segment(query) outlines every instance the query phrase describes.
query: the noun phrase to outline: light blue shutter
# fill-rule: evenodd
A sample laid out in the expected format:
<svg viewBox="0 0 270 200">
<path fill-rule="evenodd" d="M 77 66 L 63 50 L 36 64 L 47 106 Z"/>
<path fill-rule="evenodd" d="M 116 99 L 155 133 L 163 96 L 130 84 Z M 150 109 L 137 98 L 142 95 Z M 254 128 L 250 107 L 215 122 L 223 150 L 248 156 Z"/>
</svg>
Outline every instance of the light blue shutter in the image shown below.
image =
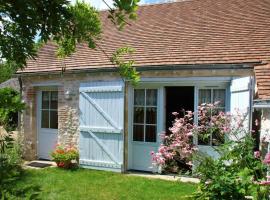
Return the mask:
<svg viewBox="0 0 270 200">
<path fill-rule="evenodd" d="M 242 113 L 246 115 L 246 120 L 244 121 L 244 125 L 248 130 L 249 128 L 250 113 L 251 95 L 251 77 L 243 77 L 239 78 L 234 78 L 231 82 L 230 92 L 231 92 L 230 106 L 230 110 L 233 115 L 237 109 Z"/>
<path fill-rule="evenodd" d="M 82 83 L 80 86 L 80 139 L 79 143 L 80 155 L 80 165 L 84 167 L 116 171 L 121 171 L 123 162 L 123 136 L 124 114 L 124 85 L 122 81 L 99 81 L 101 82 Z"/>
</svg>

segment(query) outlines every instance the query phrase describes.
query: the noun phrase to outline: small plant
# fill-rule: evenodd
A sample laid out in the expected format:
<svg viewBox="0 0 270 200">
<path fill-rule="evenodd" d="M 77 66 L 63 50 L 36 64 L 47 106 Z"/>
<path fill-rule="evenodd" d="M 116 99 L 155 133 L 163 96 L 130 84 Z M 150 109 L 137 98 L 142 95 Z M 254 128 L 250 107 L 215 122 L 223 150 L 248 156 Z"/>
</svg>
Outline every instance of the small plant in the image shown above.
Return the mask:
<svg viewBox="0 0 270 200">
<path fill-rule="evenodd" d="M 79 154 L 77 149 L 73 147 L 64 147 L 60 145 L 57 145 L 55 149 L 51 154 L 52 160 L 56 162 L 57 166 L 61 168 L 69 169 L 74 167 L 77 166 L 78 161 L 79 157 Z"/>
</svg>

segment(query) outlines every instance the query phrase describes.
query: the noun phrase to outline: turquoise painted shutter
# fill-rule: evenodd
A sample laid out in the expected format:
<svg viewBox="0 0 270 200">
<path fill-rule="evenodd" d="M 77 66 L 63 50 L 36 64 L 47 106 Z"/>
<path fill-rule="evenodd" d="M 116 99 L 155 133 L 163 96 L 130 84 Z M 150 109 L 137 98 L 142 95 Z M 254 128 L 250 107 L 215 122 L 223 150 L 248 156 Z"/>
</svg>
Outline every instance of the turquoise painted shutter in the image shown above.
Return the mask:
<svg viewBox="0 0 270 200">
<path fill-rule="evenodd" d="M 99 81 L 101 82 L 82 83 L 80 86 L 80 139 L 79 143 L 80 155 L 80 165 L 84 167 L 117 171 L 121 171 L 123 160 L 123 136 L 124 114 L 124 85 L 122 81 Z"/>
<path fill-rule="evenodd" d="M 251 95 L 251 77 L 242 77 L 240 78 L 234 78 L 231 82 L 230 93 L 231 91 L 230 100 L 230 109 L 231 113 L 235 113 L 236 109 L 237 109 L 241 112 L 246 115 L 246 120 L 244 121 L 244 125 L 248 130 L 249 128 L 250 113 Z"/>
</svg>

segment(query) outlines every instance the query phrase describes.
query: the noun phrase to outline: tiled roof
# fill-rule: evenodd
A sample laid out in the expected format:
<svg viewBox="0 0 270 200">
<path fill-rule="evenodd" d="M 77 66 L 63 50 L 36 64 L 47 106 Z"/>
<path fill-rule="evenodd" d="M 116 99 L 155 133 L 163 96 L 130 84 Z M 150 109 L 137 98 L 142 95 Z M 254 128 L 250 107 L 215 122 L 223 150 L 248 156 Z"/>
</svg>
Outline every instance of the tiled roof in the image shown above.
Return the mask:
<svg viewBox="0 0 270 200">
<path fill-rule="evenodd" d="M 259 99 L 264 100 L 270 100 L 270 64 L 267 64 L 263 65 L 259 65 L 254 67 L 255 74 L 257 86 L 258 96 Z"/>
<path fill-rule="evenodd" d="M 76 52 L 64 60 L 67 70 L 113 67 L 110 60 L 101 50 L 105 51 L 109 57 L 118 47 L 127 46 L 133 47 L 137 51 L 133 54 L 133 58 L 137 67 L 145 66 L 193 64 L 244 63 L 270 60 L 270 0 L 189 0 L 179 2 L 149 5 L 140 7 L 138 11 L 138 19 L 129 26 L 128 24 L 122 32 L 118 31 L 106 16 L 106 12 L 101 12 L 103 28 L 102 40 L 98 44 L 99 48 L 95 50 L 90 49 L 84 44 L 78 45 Z M 35 72 L 60 70 L 62 65 L 55 55 L 55 47 L 51 42 L 42 48 L 39 53 L 39 57 L 35 60 L 30 60 L 24 72 Z"/>
</svg>

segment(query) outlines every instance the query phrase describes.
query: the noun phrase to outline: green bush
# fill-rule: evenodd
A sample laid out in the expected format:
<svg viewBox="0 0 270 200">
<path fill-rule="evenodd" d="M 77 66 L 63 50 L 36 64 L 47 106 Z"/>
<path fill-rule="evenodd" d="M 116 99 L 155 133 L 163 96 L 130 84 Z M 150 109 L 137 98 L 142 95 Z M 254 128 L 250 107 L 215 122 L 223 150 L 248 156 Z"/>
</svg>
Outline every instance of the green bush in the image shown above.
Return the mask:
<svg viewBox="0 0 270 200">
<path fill-rule="evenodd" d="M 18 112 L 23 112 L 21 111 L 25 108 L 25 104 L 23 103 L 22 103 L 20 95 L 17 91 L 11 88 L 4 88 L 0 89 L 0 126 L 4 126 L 5 129 L 11 131 L 9 130 L 14 130 L 14 129 L 16 126 L 16 119 L 18 115 Z"/>
<path fill-rule="evenodd" d="M 200 200 L 208 199 L 211 200 L 224 200 L 231 199 L 236 200 L 246 199 L 246 196 L 253 196 L 254 199 L 262 200 L 262 186 L 255 183 L 262 180 L 263 180 L 265 176 L 267 168 L 260 159 L 255 157 L 253 152 L 254 144 L 252 137 L 247 134 L 247 136 L 237 141 L 230 141 L 216 149 L 220 155 L 220 159 L 214 159 L 208 156 L 197 156 L 200 163 L 196 169 L 197 172 L 201 179 L 198 190 L 194 197 Z"/>
</svg>

